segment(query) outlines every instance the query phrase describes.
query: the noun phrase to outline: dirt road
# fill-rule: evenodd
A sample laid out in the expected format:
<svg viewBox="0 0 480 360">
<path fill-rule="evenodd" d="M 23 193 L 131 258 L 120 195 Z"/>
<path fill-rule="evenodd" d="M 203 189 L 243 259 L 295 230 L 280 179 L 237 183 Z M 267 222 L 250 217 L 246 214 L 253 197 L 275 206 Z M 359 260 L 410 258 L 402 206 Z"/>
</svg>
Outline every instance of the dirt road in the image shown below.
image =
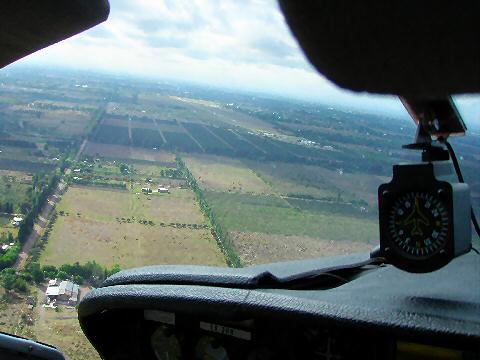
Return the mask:
<svg viewBox="0 0 480 360">
<path fill-rule="evenodd" d="M 23 268 L 30 252 L 45 226 L 50 215 L 55 206 L 60 200 L 62 195 L 66 189 L 67 186 L 63 179 L 61 179 L 53 193 L 47 200 L 38 216 L 31 232 L 20 253 L 14 266 L 15 269 L 19 270 Z M 75 160 L 78 161 L 88 141 L 87 138 L 85 138 L 75 156 Z M 69 175 L 72 169 L 68 168 L 64 172 L 65 175 Z"/>
<path fill-rule="evenodd" d="M 89 139 L 85 138 L 82 143 L 75 157 L 75 161 L 77 161 L 79 160 L 81 155 L 83 152 L 88 141 L 88 140 Z"/>
<path fill-rule="evenodd" d="M 14 266 L 14 268 L 18 270 L 22 269 L 29 254 L 33 246 L 37 240 L 46 224 L 51 212 L 59 201 L 66 188 L 66 183 L 61 179 L 55 190 L 51 196 L 47 200 L 42 209 L 40 214 L 39 214 L 31 232 L 20 253 Z"/>
</svg>

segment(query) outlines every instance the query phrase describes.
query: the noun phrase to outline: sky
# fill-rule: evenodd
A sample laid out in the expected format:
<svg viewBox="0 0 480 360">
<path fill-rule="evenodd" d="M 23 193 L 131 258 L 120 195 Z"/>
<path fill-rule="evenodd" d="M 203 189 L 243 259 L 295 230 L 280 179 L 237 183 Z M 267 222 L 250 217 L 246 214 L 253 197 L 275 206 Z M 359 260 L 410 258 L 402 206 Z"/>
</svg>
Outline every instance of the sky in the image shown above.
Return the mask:
<svg viewBox="0 0 480 360">
<path fill-rule="evenodd" d="M 397 98 L 354 93 L 340 89 L 318 74 L 308 62 L 291 34 L 275 0 L 110 0 L 111 10 L 109 18 L 106 22 L 71 38 L 42 50 L 20 61 L 20 65 L 27 64 L 68 67 L 79 69 L 134 75 L 156 79 L 181 80 L 223 88 L 253 91 L 333 105 L 339 105 L 404 117 L 408 116 Z M 477 100 L 468 99 L 471 108 L 475 111 Z"/>
</svg>

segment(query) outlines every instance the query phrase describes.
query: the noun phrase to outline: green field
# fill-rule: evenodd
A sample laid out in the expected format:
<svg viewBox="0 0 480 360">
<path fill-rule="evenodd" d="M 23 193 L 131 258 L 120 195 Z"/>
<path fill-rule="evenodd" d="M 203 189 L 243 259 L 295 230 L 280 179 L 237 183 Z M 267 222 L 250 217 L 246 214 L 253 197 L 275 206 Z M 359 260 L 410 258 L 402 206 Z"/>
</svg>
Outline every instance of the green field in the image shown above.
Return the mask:
<svg viewBox="0 0 480 360">
<path fill-rule="evenodd" d="M 363 218 L 319 211 L 302 211 L 290 205 L 287 201 L 275 196 L 263 196 L 243 194 L 234 194 L 215 192 L 206 192 L 206 197 L 220 222 L 230 231 L 241 231 L 288 235 L 303 235 L 322 239 L 340 241 L 345 240 L 363 242 L 375 242 L 378 238 L 378 226 L 375 220 L 367 217 Z"/>
<path fill-rule="evenodd" d="M 246 164 L 278 193 L 285 195 L 307 195 L 312 197 L 321 199 L 330 198 L 336 199 L 340 196 L 342 201 L 357 201 L 364 200 L 371 208 L 376 208 L 377 198 L 377 189 L 380 184 L 389 181 L 388 177 L 375 176 L 354 172 L 347 172 L 340 169 L 336 171 L 317 166 L 299 164 L 272 162 L 261 162 L 247 161 Z"/>
<path fill-rule="evenodd" d="M 31 187 L 31 181 L 32 177 L 23 172 L 0 170 L 0 212 L 5 212 L 5 204 L 8 203 L 12 205 L 12 209 L 14 213 L 22 213 L 22 204 L 28 203 L 29 199 L 27 192 Z"/>
<path fill-rule="evenodd" d="M 391 179 L 391 164 L 417 160 L 416 154 L 401 150 L 401 145 L 413 141 L 415 130 L 413 122 L 358 111 L 348 108 L 303 102 L 195 86 L 79 72 L 72 73 L 9 68 L 1 80 L 0 93 L 0 235 L 19 232 L 11 223 L 12 213 L 23 213 L 32 205 L 32 180 L 52 173 L 61 162 L 70 169 L 62 179 L 68 184 L 67 193 L 59 194 L 51 231 L 41 231 L 43 249 L 35 247 L 31 255 L 43 265 L 57 265 L 94 260 L 103 267 L 111 268 L 115 263 L 124 268 L 157 264 L 198 264 L 238 266 L 368 251 L 378 244 L 377 187 Z M 44 286 L 27 279 L 31 293 L 6 291 L 0 286 L 0 329 L 55 345 L 71 359 L 96 359 L 97 355 L 81 332 L 75 309 L 62 309 L 58 312 L 26 305 L 37 295 L 37 306 L 43 302 Z M 453 140 L 466 180 L 470 184 L 474 209 L 479 210 L 480 188 L 478 173 L 480 138 L 474 129 L 467 138 Z M 157 189 L 160 185 L 169 187 L 170 193 L 143 194 L 141 188 Z M 128 164 L 128 171 L 121 170 L 121 163 Z M 19 279 L 27 269 L 19 270 Z"/>
<path fill-rule="evenodd" d="M 149 196 L 118 190 L 107 190 L 90 187 L 70 187 L 63 197 L 57 208 L 58 218 L 50 235 L 47 245 L 40 258 L 42 264 L 59 265 L 78 261 L 83 263 L 92 259 L 107 267 L 117 264 L 124 268 L 166 263 L 225 265 L 225 260 L 210 232 L 190 190 L 184 189 L 171 189 L 171 193 L 166 195 Z"/>
</svg>

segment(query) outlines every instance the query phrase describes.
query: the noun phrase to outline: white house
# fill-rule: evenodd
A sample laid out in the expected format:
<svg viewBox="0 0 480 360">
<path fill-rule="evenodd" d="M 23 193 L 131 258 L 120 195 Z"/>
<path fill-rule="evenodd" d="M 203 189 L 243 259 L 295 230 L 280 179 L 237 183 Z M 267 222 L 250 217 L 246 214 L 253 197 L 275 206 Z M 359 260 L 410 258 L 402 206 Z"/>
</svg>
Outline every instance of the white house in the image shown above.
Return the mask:
<svg viewBox="0 0 480 360">
<path fill-rule="evenodd" d="M 15 226 L 19 226 L 20 224 L 23 220 L 23 218 L 19 216 L 14 216 L 12 220 L 11 221 L 12 225 Z"/>
<path fill-rule="evenodd" d="M 78 301 L 80 291 L 79 290 L 79 285 L 75 284 L 70 281 L 64 281 L 58 282 L 57 278 L 49 281 L 47 289 L 45 294 L 47 298 L 47 303 L 53 302 L 62 303 L 69 305 L 76 305 Z"/>
</svg>

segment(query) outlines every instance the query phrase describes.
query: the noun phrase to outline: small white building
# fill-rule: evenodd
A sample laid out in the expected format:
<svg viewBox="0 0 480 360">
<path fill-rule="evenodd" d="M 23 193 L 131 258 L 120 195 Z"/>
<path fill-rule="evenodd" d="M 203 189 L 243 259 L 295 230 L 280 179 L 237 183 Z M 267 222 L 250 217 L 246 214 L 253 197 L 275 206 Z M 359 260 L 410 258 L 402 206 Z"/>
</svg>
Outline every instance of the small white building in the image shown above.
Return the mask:
<svg viewBox="0 0 480 360">
<path fill-rule="evenodd" d="M 165 187 L 158 187 L 158 193 L 169 193 L 169 189 Z"/>
<path fill-rule="evenodd" d="M 22 217 L 18 216 L 14 216 L 12 220 L 11 221 L 12 225 L 15 226 L 19 226 L 20 224 L 24 219 Z"/>
<path fill-rule="evenodd" d="M 1 252 L 5 252 L 12 246 L 8 244 L 4 244 L 0 247 L 1 251 Z"/>
<path fill-rule="evenodd" d="M 79 285 L 75 284 L 70 281 L 64 281 L 58 282 L 57 278 L 49 281 L 47 289 L 45 294 L 47 298 L 47 304 L 54 302 L 61 303 L 73 306 L 77 304 L 79 297 Z"/>
</svg>

